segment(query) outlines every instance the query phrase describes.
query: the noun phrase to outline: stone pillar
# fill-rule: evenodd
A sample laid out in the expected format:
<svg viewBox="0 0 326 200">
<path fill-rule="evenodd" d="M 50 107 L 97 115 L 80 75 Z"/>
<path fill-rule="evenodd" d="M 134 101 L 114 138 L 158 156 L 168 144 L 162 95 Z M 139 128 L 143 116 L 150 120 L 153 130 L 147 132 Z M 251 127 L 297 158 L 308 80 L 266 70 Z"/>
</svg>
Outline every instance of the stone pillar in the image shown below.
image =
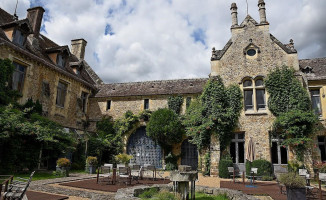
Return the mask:
<svg viewBox="0 0 326 200">
<path fill-rule="evenodd" d="M 210 150 L 210 175 L 213 176 L 218 176 L 219 172 L 218 171 L 218 167 L 220 159 L 220 144 L 217 138 L 214 134 L 211 135 Z"/>
<path fill-rule="evenodd" d="M 232 21 L 232 25 L 231 27 L 239 26 L 238 25 L 237 11 L 237 7 L 236 3 L 232 3 L 231 6 L 230 10 L 231 10 Z"/>
<path fill-rule="evenodd" d="M 260 20 L 260 24 L 264 24 L 268 23 L 266 19 L 265 3 L 264 0 L 259 0 L 258 3 L 259 10 Z"/>
</svg>

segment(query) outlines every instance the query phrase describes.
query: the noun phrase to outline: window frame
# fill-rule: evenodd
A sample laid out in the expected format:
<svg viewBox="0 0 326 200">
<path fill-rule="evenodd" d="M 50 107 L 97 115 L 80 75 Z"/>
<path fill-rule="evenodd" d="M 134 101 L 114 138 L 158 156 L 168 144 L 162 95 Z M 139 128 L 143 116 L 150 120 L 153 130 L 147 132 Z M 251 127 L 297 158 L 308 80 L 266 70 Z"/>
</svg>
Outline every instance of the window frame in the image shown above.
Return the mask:
<svg viewBox="0 0 326 200">
<path fill-rule="evenodd" d="M 320 147 L 321 144 L 322 146 L 323 144 L 324 148 L 325 153 L 324 151 L 325 157 L 326 157 L 326 136 L 317 136 L 318 149 L 320 154 L 320 158 L 323 163 L 322 156 L 321 151 L 322 151 Z M 319 143 L 319 138 L 322 137 L 324 138 L 324 141 L 320 142 Z M 325 158 L 324 162 L 326 159 L 326 158 Z"/>
<path fill-rule="evenodd" d="M 321 97 L 320 93 L 321 93 L 320 91 L 321 87 L 310 87 L 309 90 L 311 101 L 311 107 L 314 112 L 318 117 L 322 117 L 322 110 L 323 112 L 322 105 Z M 318 97 L 320 106 L 320 110 L 319 108 L 318 110 L 313 107 L 314 103 L 313 105 L 313 99 L 314 97 Z M 318 95 L 314 95 L 313 96 L 312 91 L 318 91 Z M 318 111 L 319 111 L 319 113 L 315 112 Z"/>
<path fill-rule="evenodd" d="M 107 100 L 106 103 L 106 109 L 107 111 L 111 110 L 112 104 L 112 100 Z"/>
<path fill-rule="evenodd" d="M 85 114 L 87 110 L 87 104 L 89 93 L 83 91 L 81 92 L 81 96 L 82 110 Z"/>
<path fill-rule="evenodd" d="M 18 62 L 14 61 L 11 63 L 15 66 L 14 71 L 12 75 L 11 82 L 11 89 L 14 90 L 18 91 L 19 93 L 23 93 L 26 73 L 28 67 Z M 19 77 L 17 83 L 18 84 L 14 84 L 14 77 L 16 77 L 16 74 Z M 25 70 L 24 71 L 20 71 L 19 67 L 21 67 Z"/>
<path fill-rule="evenodd" d="M 25 36 L 24 31 L 20 30 L 19 28 L 15 28 L 13 32 L 12 38 L 12 42 L 15 44 L 16 44 L 21 47 L 24 47 L 24 45 L 26 41 L 26 34 Z M 17 36 L 17 31 L 21 32 L 20 33 L 20 35 L 18 35 L 22 37 L 19 37 Z M 22 41 L 21 43 L 19 42 Z"/>
<path fill-rule="evenodd" d="M 149 99 L 144 99 L 144 110 L 149 110 Z"/>
<path fill-rule="evenodd" d="M 233 164 L 245 164 L 246 161 L 245 156 L 246 152 L 245 151 L 245 133 L 243 132 L 237 132 L 239 133 L 234 133 L 234 138 L 232 138 L 230 145 L 230 153 L 231 151 L 231 144 L 234 143 L 235 145 L 235 157 L 236 155 L 235 160 L 236 162 Z M 244 150 L 243 153 L 243 157 L 244 161 L 240 163 L 239 160 L 240 157 L 239 152 L 239 143 L 243 143 Z M 243 135 L 243 139 L 239 138 L 239 135 Z"/>
<path fill-rule="evenodd" d="M 57 106 L 63 108 L 65 107 L 67 93 L 69 84 L 67 82 L 60 80 L 58 82 L 57 88 L 56 105 Z M 61 88 L 61 86 L 65 86 L 65 88 Z M 63 97 L 61 96 L 62 94 L 63 96 Z M 59 99 L 60 97 L 60 101 Z"/>
<path fill-rule="evenodd" d="M 57 56 L 56 64 L 61 68 L 65 68 L 66 60 L 65 56 L 61 53 L 58 53 Z M 62 59 L 59 59 L 60 58 Z"/>
<path fill-rule="evenodd" d="M 287 146 L 285 147 L 282 146 L 284 145 L 281 145 L 284 140 L 285 139 L 280 138 L 278 134 L 276 137 L 275 137 L 272 136 L 271 140 L 271 144 L 272 144 L 274 143 L 272 142 L 276 142 L 277 146 L 277 161 L 278 159 L 277 163 L 273 163 L 273 159 L 272 158 L 273 154 L 272 149 L 272 145 L 271 146 L 271 152 L 270 157 L 271 155 L 271 161 L 273 165 L 281 165 L 288 164 L 289 160 L 289 151 Z M 287 163 L 282 163 L 282 157 L 281 148 L 285 148 L 286 150 L 286 151 L 287 159 L 286 157 Z"/>
<path fill-rule="evenodd" d="M 241 84 L 242 84 L 244 99 L 243 104 L 245 113 L 249 113 L 266 112 L 267 108 L 267 96 L 266 91 L 263 80 L 263 77 L 260 76 L 253 79 L 254 78 L 247 78 L 243 79 Z M 252 104 L 246 104 L 246 91 L 251 91 L 252 93 L 251 97 L 252 99 Z M 262 98 L 265 104 L 258 104 L 259 101 L 258 100 L 259 96 L 258 91 L 263 91 L 262 94 L 263 94 Z M 249 86 L 245 86 L 245 84 L 247 81 L 251 81 L 251 85 Z M 259 81 L 259 80 L 263 81 L 261 85 L 257 85 L 256 82 Z M 252 109 L 248 108 L 248 106 L 252 106 Z M 261 105 L 265 106 L 263 107 L 261 107 Z"/>
</svg>

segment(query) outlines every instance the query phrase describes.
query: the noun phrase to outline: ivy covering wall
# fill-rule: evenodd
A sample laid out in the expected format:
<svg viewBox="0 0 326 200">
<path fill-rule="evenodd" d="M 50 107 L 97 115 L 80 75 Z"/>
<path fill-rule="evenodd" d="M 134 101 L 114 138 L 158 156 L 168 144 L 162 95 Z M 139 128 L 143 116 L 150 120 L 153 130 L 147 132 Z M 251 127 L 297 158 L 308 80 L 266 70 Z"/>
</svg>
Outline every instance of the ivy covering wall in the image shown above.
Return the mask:
<svg viewBox="0 0 326 200">
<path fill-rule="evenodd" d="M 223 151 L 229 144 L 232 138 L 232 135 L 238 121 L 242 107 L 242 93 L 238 85 L 232 85 L 225 87 L 220 76 L 209 79 L 204 88 L 202 95 L 197 99 L 191 102 L 190 106 L 187 110 L 183 122 L 187 134 L 190 138 L 190 142 L 197 145 L 198 149 L 201 149 L 209 147 L 211 135 L 212 133 L 219 139 L 221 146 L 221 151 Z"/>
<path fill-rule="evenodd" d="M 277 68 L 269 73 L 265 81 L 266 89 L 270 95 L 268 101 L 269 110 L 276 116 L 276 118 L 273 124 L 273 134 L 278 135 L 282 138 L 284 138 L 283 145 L 288 146 L 295 152 L 299 161 L 303 161 L 304 157 L 304 153 L 308 146 L 311 145 L 312 139 L 312 135 L 314 131 L 314 125 L 317 121 L 317 116 L 311 111 L 311 103 L 308 92 L 302 85 L 300 81 L 295 77 L 295 73 L 293 69 L 286 66 Z"/>
</svg>

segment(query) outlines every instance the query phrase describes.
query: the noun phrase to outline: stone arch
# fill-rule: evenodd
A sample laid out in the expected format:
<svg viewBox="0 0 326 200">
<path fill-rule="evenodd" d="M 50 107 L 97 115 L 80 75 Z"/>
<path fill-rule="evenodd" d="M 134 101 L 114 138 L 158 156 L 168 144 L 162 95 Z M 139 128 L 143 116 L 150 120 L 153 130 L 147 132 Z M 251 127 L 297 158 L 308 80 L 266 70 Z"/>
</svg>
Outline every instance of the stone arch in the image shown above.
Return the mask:
<svg viewBox="0 0 326 200">
<path fill-rule="evenodd" d="M 133 159 L 129 162 L 144 166 L 144 164 L 150 164 L 154 165 L 158 168 L 162 168 L 162 149 L 159 144 L 155 144 L 155 142 L 150 138 L 146 135 L 146 130 L 144 126 L 141 127 L 139 127 L 133 134 L 132 133 L 128 139 L 127 146 L 127 153 L 133 156 Z"/>
<path fill-rule="evenodd" d="M 189 142 L 187 138 L 186 140 L 183 141 L 181 147 L 181 165 L 186 165 L 191 166 L 193 170 L 197 170 L 198 166 L 198 153 L 197 146 Z"/>
</svg>

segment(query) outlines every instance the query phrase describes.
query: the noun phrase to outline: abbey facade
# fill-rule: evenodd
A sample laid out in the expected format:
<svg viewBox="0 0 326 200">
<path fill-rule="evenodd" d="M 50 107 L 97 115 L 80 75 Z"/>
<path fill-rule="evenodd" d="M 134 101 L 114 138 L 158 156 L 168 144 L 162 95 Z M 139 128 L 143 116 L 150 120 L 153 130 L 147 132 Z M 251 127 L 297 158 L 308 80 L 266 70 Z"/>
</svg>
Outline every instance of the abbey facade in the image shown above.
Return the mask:
<svg viewBox="0 0 326 200">
<path fill-rule="evenodd" d="M 288 44 L 284 44 L 275 38 L 269 31 L 269 25 L 265 11 L 265 4 L 263 0 L 258 0 L 258 7 L 260 18 L 259 22 L 248 15 L 240 24 L 238 20 L 236 3 L 231 4 L 232 25 L 231 30 L 231 38 L 221 51 L 213 48 L 211 59 L 211 73 L 205 78 L 169 80 L 105 84 L 87 63 L 84 59 L 84 55 L 87 42 L 83 39 L 71 40 L 71 47 L 58 45 L 39 33 L 44 9 L 39 7 L 29 9 L 26 19 L 18 20 L 0 8 L 0 59 L 8 58 L 13 61 L 16 68 L 13 76 L 12 87 L 22 93 L 22 98 L 18 101 L 23 104 L 28 98 L 39 99 L 44 108 L 44 115 L 70 129 L 79 133 L 83 133 L 83 122 L 90 121 L 89 131 L 95 131 L 95 123 L 105 116 L 112 116 L 115 120 L 121 118 L 128 109 L 136 114 L 146 110 L 154 111 L 166 107 L 170 96 L 181 95 L 184 101 L 180 113 L 184 113 L 190 101 L 200 95 L 209 77 L 221 76 L 225 85 L 238 84 L 243 92 L 243 110 L 241 114 L 238 127 L 234 134 L 229 150 L 236 166 L 243 170 L 246 161 L 245 154 L 249 139 L 253 139 L 256 148 L 255 155 L 256 159 L 265 159 L 272 162 L 275 171 L 281 171 L 293 157 L 292 153 L 285 147 L 281 145 L 282 139 L 271 136 L 270 131 L 274 118 L 267 106 L 268 94 L 265 90 L 264 79 L 271 69 L 284 65 L 293 67 L 298 78 L 306 88 L 310 91 L 313 108 L 319 116 L 320 121 L 323 125 L 326 114 L 326 103 L 324 91 L 326 84 L 326 58 L 299 60 L 292 39 Z M 137 127 L 124 136 L 125 152 L 134 155 L 134 162 L 142 164 L 154 164 L 158 167 L 163 167 L 163 161 L 164 153 L 159 146 L 146 136 L 146 122 L 142 121 Z M 191 165 L 196 168 L 201 168 L 203 155 L 197 151 L 196 146 L 190 143 L 185 136 L 183 143 L 173 146 L 173 153 L 181 156 L 177 163 Z M 314 139 L 317 148 L 308 150 L 307 163 L 312 164 L 312 160 L 326 160 L 326 152 L 325 133 L 321 131 Z M 220 158 L 219 142 L 213 137 L 210 144 L 211 175 L 218 175 L 218 165 Z"/>
</svg>

